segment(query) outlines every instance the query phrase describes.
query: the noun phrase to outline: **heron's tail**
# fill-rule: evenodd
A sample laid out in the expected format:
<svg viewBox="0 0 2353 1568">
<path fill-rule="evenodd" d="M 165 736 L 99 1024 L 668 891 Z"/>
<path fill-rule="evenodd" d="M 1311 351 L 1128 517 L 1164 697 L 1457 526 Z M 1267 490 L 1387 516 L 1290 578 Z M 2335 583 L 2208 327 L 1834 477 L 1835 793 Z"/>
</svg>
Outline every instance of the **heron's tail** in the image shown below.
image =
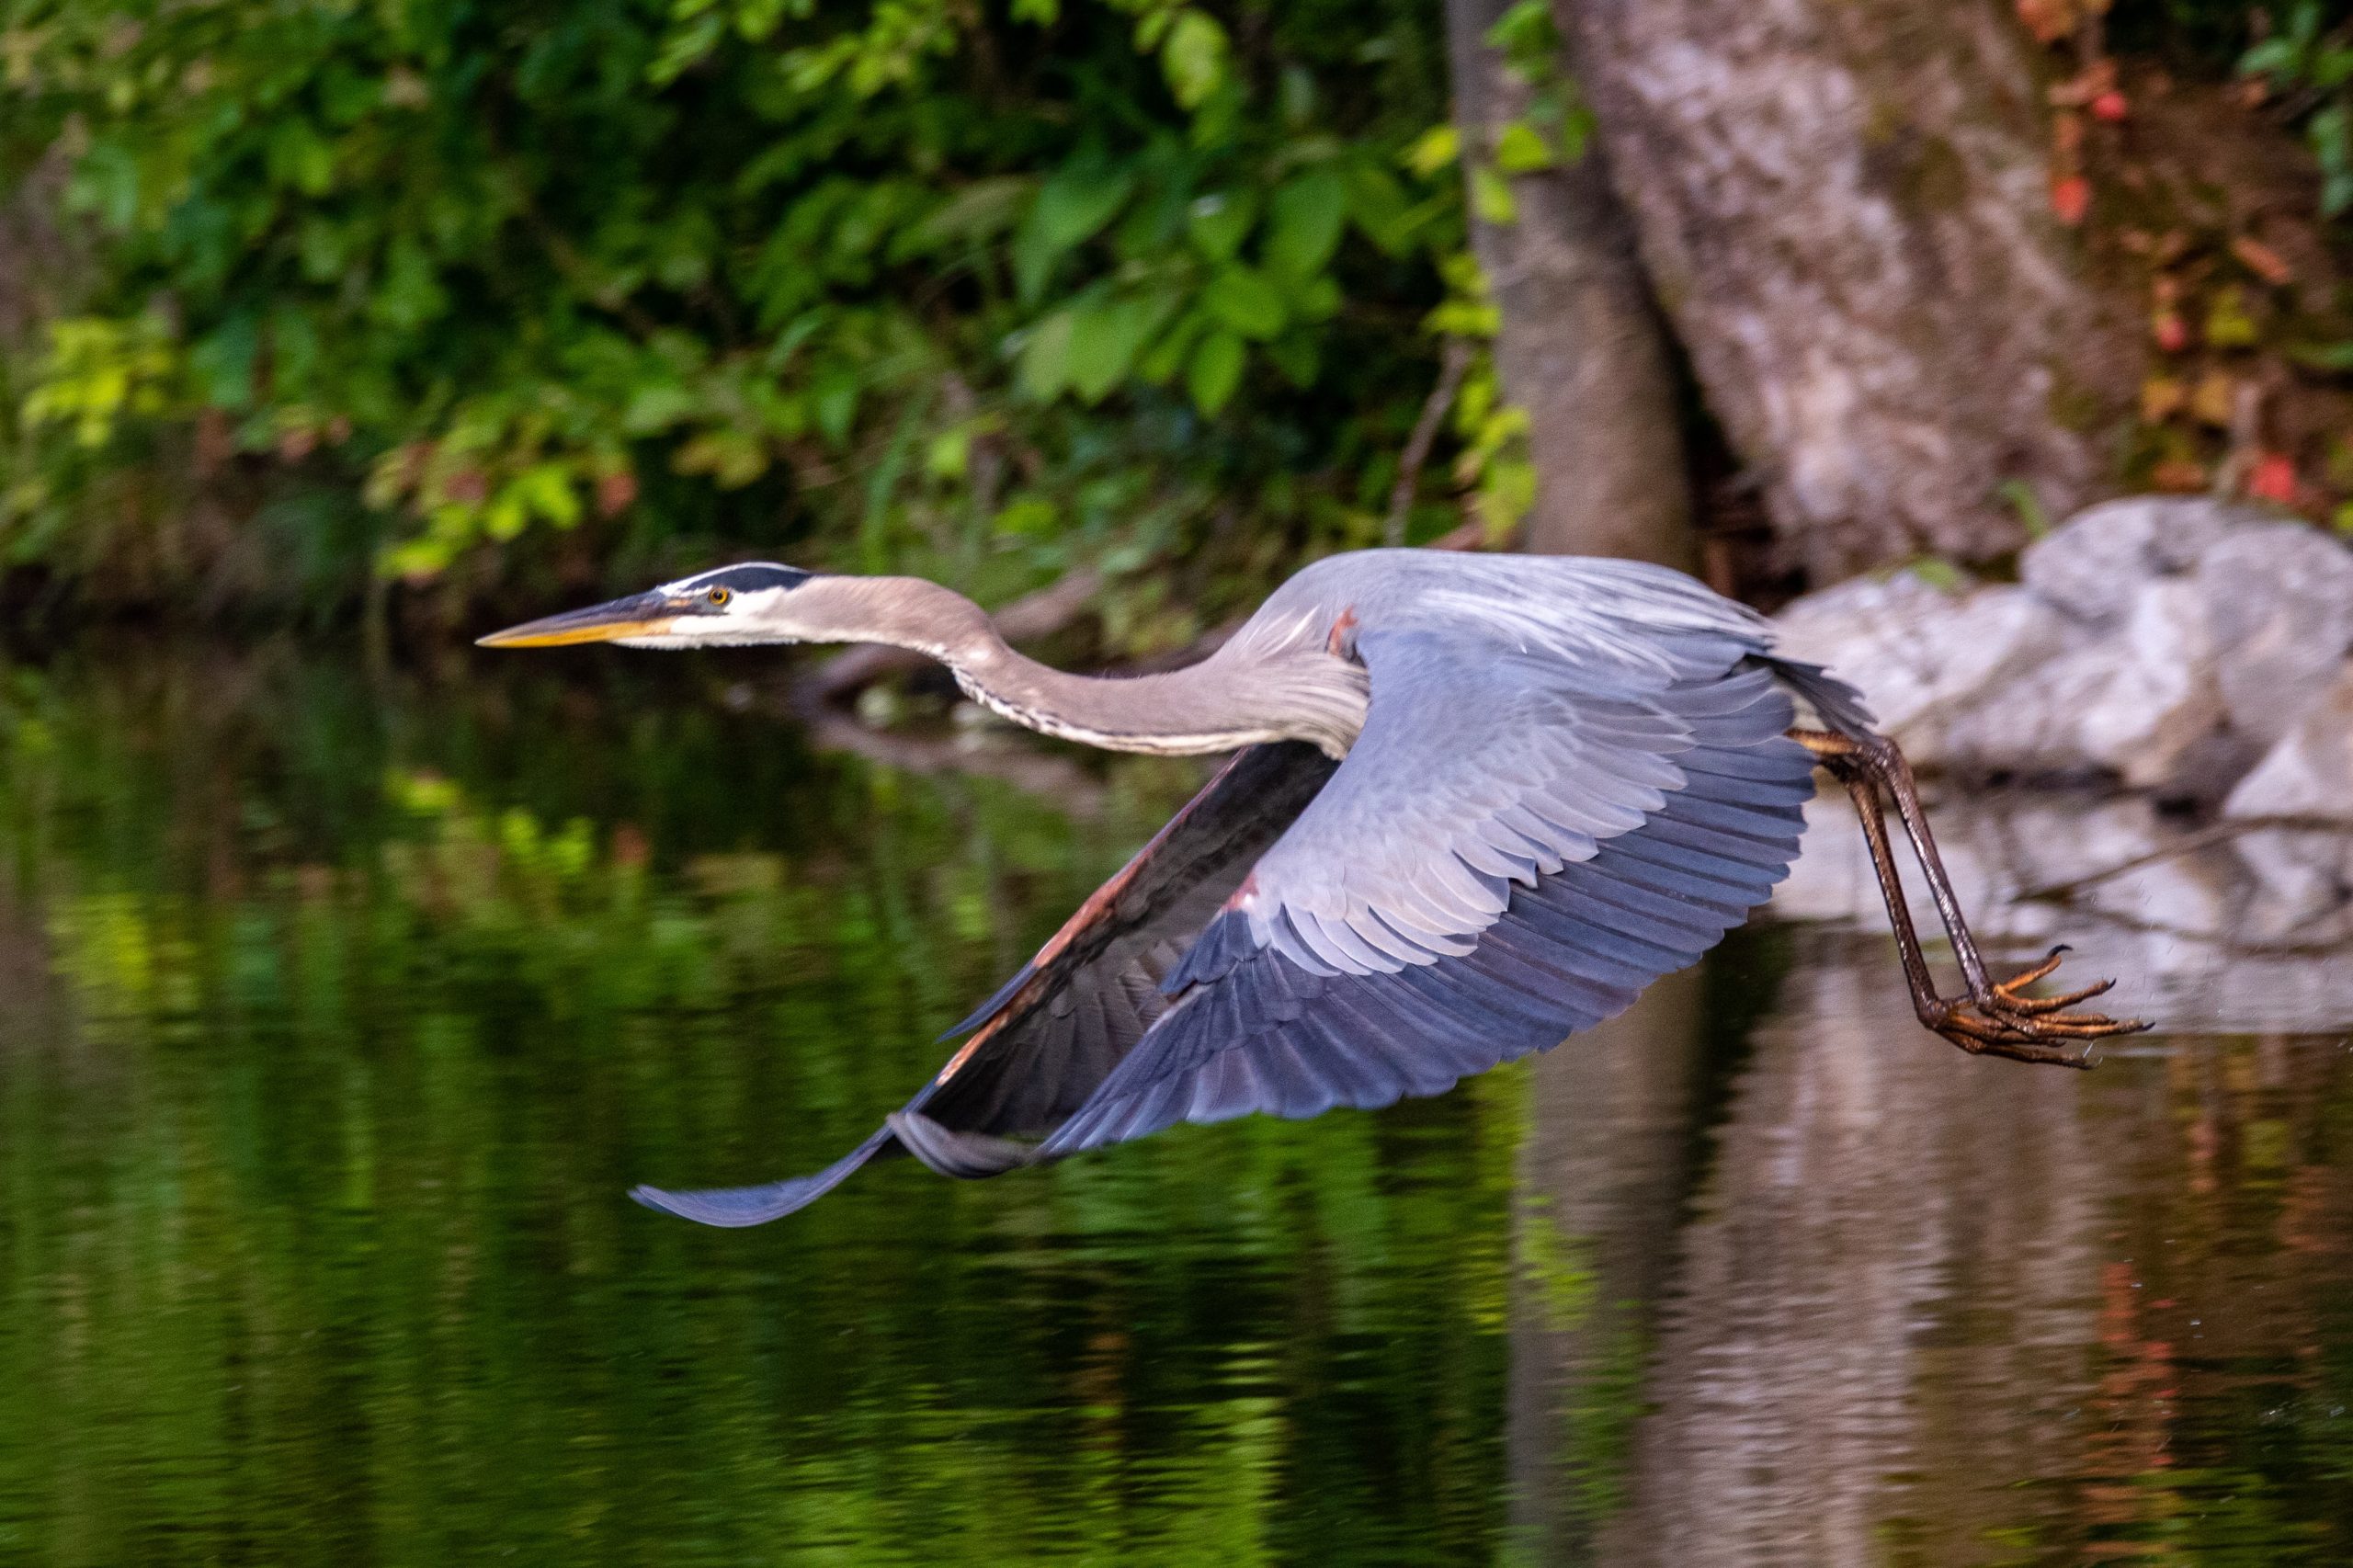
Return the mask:
<svg viewBox="0 0 2353 1568">
<path fill-rule="evenodd" d="M 1854 739 L 1876 738 L 1875 719 L 1859 690 L 1819 665 L 1768 655 L 1758 659 L 1793 696 L 1810 706 L 1822 726 Z"/>
</svg>

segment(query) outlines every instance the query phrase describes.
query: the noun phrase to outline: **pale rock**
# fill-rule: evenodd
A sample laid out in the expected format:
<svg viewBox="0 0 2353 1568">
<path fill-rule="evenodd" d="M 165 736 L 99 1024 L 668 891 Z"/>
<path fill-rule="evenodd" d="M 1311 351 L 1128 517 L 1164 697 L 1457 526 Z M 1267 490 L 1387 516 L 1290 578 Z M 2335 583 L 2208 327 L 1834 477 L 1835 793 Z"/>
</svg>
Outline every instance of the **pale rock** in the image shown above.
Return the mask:
<svg viewBox="0 0 2353 1568">
<path fill-rule="evenodd" d="M 1944 593 L 1913 574 L 1840 585 L 1800 600 L 1781 616 L 1781 644 L 1792 656 L 1820 661 L 1863 689 L 1888 732 L 1924 769 L 2042 778 L 2101 775 L 2169 799 L 2218 800 L 2353 667 L 2353 552 L 2320 531 L 2255 510 L 2204 498 L 2138 497 L 2094 506 L 2033 544 L 2021 559 L 2022 585 Z"/>
<path fill-rule="evenodd" d="M 2220 723 L 2222 703 L 2209 665 L 2212 641 L 2205 596 L 2192 584 L 2168 579 L 2144 585 L 2132 599 L 2113 666 L 2103 687 L 2078 715 L 2076 740 L 2085 759 L 2115 772 L 2129 787 L 2154 787 L 2171 778 L 2184 756 Z"/>
<path fill-rule="evenodd" d="M 2111 773 L 2136 789 L 2169 782 L 2184 758 L 2220 724 L 2221 702 L 2209 665 L 2211 642 L 2205 597 L 2192 580 L 2173 576 L 2138 584 L 2118 622 L 2097 638 L 2086 640 L 1964 707 L 1948 722 L 1942 760 L 1975 769 L 2026 774 Z"/>
<path fill-rule="evenodd" d="M 1883 580 L 1858 579 L 1802 598 L 1778 618 L 1777 650 L 1793 658 L 1820 663 L 1863 690 L 1882 731 L 1902 744 L 1915 765 L 1934 767 L 1949 759 L 1943 733 L 1951 721 L 1982 697 L 2000 693 L 2058 653 L 2069 638 L 2064 619 L 2023 588 L 1999 586 L 1950 595 L 1905 572 Z"/>
<path fill-rule="evenodd" d="M 2207 602 L 2215 680 L 2231 730 L 2261 746 L 2277 741 L 2341 677 L 2353 642 L 2353 551 L 2303 524 L 2273 522 L 2243 528 L 2208 548 L 2199 561 L 2198 576 Z"/>
<path fill-rule="evenodd" d="M 2019 559 L 2022 582 L 2040 598 L 2077 620 L 2102 625 L 2120 618 L 2130 608 L 2139 585 L 2151 579 L 2189 574 L 2211 547 L 2265 514 L 2205 498 L 2136 496 L 2112 501 L 2088 508 L 2028 547 Z"/>
</svg>

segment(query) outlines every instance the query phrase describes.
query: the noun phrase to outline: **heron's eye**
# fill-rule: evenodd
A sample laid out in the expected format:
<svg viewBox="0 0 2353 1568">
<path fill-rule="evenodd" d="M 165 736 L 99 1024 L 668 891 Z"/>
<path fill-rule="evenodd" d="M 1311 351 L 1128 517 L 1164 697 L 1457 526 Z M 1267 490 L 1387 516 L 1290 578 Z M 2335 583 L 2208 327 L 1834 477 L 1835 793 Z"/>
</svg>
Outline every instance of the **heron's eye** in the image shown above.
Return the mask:
<svg viewBox="0 0 2353 1568">
<path fill-rule="evenodd" d="M 710 603 L 716 607 L 727 605 L 732 597 L 730 590 L 723 586 L 713 586 L 708 590 L 707 598 Z"/>
</svg>

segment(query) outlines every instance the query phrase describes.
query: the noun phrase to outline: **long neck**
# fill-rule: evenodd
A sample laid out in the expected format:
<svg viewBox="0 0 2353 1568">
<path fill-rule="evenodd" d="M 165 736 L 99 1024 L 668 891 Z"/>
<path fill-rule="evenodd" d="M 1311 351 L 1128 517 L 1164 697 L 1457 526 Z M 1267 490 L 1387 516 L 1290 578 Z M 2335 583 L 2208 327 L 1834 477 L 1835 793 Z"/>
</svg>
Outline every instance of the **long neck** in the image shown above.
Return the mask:
<svg viewBox="0 0 2353 1568">
<path fill-rule="evenodd" d="M 1363 723 L 1367 693 L 1362 670 L 1313 646 L 1240 653 L 1233 643 L 1195 665 L 1171 672 L 1118 679 L 1072 675 L 1033 661 L 1008 646 L 984 611 L 951 590 L 913 577 L 824 579 L 845 600 L 845 638 L 890 643 L 921 652 L 948 665 L 968 694 L 985 706 L 1032 730 L 1109 749 L 1172 755 L 1222 752 L 1262 741 L 1307 740 L 1335 756 L 1345 756 Z"/>
</svg>

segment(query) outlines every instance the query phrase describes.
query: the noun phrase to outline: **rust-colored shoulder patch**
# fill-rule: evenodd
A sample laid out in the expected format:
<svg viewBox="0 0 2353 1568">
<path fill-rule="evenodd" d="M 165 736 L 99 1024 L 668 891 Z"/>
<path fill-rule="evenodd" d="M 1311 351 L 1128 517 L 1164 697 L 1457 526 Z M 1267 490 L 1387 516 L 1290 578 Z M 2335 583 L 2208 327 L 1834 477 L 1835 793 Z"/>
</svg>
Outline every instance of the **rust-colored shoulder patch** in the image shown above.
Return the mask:
<svg viewBox="0 0 2353 1568">
<path fill-rule="evenodd" d="M 1224 764 L 1208 785 L 1175 814 L 1118 872 L 1093 892 L 1034 955 L 1029 966 L 1035 971 L 977 1028 L 975 1032 L 936 1075 L 935 1084 L 945 1085 L 961 1070 L 981 1045 L 1000 1031 L 1037 1000 L 1057 977 L 1052 966 L 1086 931 L 1116 918 L 1118 900 L 1130 889 L 1154 857 L 1247 753 L 1242 753 Z"/>
<path fill-rule="evenodd" d="M 1337 657 L 1353 658 L 1354 643 L 1353 632 L 1359 622 L 1353 606 L 1345 608 L 1334 621 L 1327 636 L 1327 652 Z"/>
</svg>

